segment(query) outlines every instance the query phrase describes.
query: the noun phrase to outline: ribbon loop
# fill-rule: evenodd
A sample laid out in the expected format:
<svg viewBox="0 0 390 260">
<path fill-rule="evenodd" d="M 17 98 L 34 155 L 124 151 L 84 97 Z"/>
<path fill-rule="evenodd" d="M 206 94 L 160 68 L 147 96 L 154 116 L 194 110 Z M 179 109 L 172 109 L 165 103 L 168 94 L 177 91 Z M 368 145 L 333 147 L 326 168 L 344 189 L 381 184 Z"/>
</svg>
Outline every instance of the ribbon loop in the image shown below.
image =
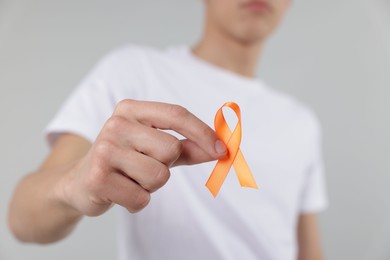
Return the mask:
<svg viewBox="0 0 390 260">
<path fill-rule="evenodd" d="M 239 106 L 233 102 L 226 102 L 217 112 L 215 117 L 214 124 L 218 138 L 226 144 L 228 152 L 227 157 L 218 161 L 207 182 L 206 186 L 215 198 L 227 176 L 232 165 L 233 165 L 241 186 L 245 187 L 258 188 L 253 176 L 241 151 L 239 145 L 240 147 L 242 133 L 241 124 L 241 114 Z M 238 121 L 232 133 L 223 115 L 223 107 L 229 107 L 234 111 L 238 119 Z"/>
</svg>

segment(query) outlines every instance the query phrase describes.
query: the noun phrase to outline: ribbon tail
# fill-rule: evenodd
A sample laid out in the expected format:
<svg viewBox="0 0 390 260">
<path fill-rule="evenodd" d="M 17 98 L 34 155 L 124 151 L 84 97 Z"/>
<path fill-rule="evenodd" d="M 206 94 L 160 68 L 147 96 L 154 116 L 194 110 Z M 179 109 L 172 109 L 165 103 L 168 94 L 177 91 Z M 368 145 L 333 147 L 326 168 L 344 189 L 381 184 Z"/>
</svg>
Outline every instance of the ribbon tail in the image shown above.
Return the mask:
<svg viewBox="0 0 390 260">
<path fill-rule="evenodd" d="M 219 191 L 229 172 L 231 166 L 231 162 L 228 160 L 219 160 L 216 165 L 207 182 L 206 183 L 206 187 L 207 187 L 214 197 L 216 197 Z"/>
<path fill-rule="evenodd" d="M 239 149 L 233 164 L 237 177 L 242 187 L 246 187 L 258 189 L 258 187 L 252 173 L 251 172 L 247 163 L 240 149 Z"/>
</svg>

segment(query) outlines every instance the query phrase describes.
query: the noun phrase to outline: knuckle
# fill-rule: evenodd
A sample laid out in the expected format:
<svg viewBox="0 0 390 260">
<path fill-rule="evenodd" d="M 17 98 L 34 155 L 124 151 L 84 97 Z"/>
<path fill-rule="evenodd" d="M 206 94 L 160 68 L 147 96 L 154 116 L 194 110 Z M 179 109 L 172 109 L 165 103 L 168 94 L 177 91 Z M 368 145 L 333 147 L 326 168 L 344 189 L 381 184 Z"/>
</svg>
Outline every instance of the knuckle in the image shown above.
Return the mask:
<svg viewBox="0 0 390 260">
<path fill-rule="evenodd" d="M 129 212 L 134 213 L 138 212 L 144 208 L 149 204 L 151 197 L 150 193 L 140 188 L 135 197 L 135 199 L 133 205 L 129 208 L 128 209 Z"/>
<path fill-rule="evenodd" d="M 160 187 L 161 187 L 166 184 L 166 183 L 169 179 L 170 178 L 170 174 L 169 169 L 165 166 L 159 166 L 157 170 L 155 172 L 154 182 L 155 186 Z"/>
<path fill-rule="evenodd" d="M 116 106 L 114 114 L 115 113 L 124 113 L 124 112 L 129 110 L 133 106 L 135 101 L 130 99 L 122 99 L 124 100 L 119 101 Z"/>
<path fill-rule="evenodd" d="M 115 148 L 113 144 L 109 141 L 104 139 L 102 140 L 101 140 L 95 144 L 94 151 L 95 157 L 98 162 L 103 162 L 107 161 L 111 157 L 114 152 Z"/>
<path fill-rule="evenodd" d="M 181 142 L 177 139 L 173 139 L 169 147 L 169 151 L 173 158 L 174 157 L 176 159 L 179 157 L 183 150 L 183 146 Z"/>
<path fill-rule="evenodd" d="M 166 142 L 166 145 L 163 146 L 163 149 L 159 157 L 159 160 L 163 163 L 167 165 L 169 165 L 172 163 L 179 157 L 183 150 L 183 146 L 182 144 L 177 138 L 173 137 L 172 138 L 170 141 Z"/>
<path fill-rule="evenodd" d="M 170 111 L 171 115 L 175 118 L 181 118 L 187 116 L 189 112 L 187 109 L 179 105 L 171 105 L 170 107 Z"/>
<path fill-rule="evenodd" d="M 106 132 L 107 130 L 110 132 L 115 132 L 125 127 L 127 123 L 127 120 L 121 116 L 115 115 L 111 117 L 110 117 L 106 123 Z"/>
<path fill-rule="evenodd" d="M 206 136 L 208 137 L 214 135 L 214 131 L 209 127 L 206 125 L 203 126 L 199 129 L 200 133 L 202 136 Z"/>
</svg>

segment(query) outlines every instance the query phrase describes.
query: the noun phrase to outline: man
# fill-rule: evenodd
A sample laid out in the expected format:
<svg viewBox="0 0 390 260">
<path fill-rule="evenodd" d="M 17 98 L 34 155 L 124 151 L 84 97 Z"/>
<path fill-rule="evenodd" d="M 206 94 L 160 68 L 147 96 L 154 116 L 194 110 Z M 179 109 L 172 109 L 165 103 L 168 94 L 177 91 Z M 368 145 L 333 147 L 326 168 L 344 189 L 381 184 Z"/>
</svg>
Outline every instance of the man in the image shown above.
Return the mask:
<svg viewBox="0 0 390 260">
<path fill-rule="evenodd" d="M 46 130 L 53 150 L 37 171 L 23 179 L 17 188 L 10 206 L 9 218 L 10 226 L 16 237 L 26 242 L 49 243 L 68 236 L 83 216 L 99 216 L 116 204 L 121 205 L 120 259 L 311 259 L 322 259 L 315 214 L 326 207 L 320 149 L 320 130 L 317 120 L 309 110 L 290 97 L 273 90 L 254 77 L 256 65 L 267 38 L 278 25 L 289 5 L 290 0 L 209 0 L 204 2 L 206 7 L 205 31 L 202 38 L 194 48 L 178 47 L 162 52 L 140 47 L 131 46 L 120 49 L 106 56 L 86 78 L 68 99 Z M 226 148 L 211 128 L 215 112 L 226 101 L 236 101 L 242 108 L 243 136 L 241 147 L 260 189 L 242 189 L 234 177 L 230 174 L 215 200 L 204 186 L 204 183 L 215 164 L 214 160 L 227 156 Z"/>
</svg>

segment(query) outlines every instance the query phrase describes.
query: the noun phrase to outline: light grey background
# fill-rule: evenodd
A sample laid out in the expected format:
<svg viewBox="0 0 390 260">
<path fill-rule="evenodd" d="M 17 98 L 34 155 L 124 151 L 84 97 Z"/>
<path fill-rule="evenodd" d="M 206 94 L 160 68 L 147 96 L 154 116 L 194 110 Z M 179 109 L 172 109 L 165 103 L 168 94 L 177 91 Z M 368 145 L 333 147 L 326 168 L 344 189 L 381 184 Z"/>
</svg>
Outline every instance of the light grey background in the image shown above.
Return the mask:
<svg viewBox="0 0 390 260">
<path fill-rule="evenodd" d="M 390 115 L 390 0 L 301 0 L 295 1 L 283 25 L 270 41 L 259 69 L 259 75 L 275 87 L 291 93 L 312 107 L 320 117 L 324 130 L 324 152 L 331 207 L 321 216 L 321 226 L 327 259 L 352 259 L 381 260 L 390 259 L 390 188 Z M 202 5 L 200 0 L 185 1 L 78 0 L 57 1 L 49 0 L 0 0 L 0 234 L 0 260 L 23 259 L 116 259 L 115 228 L 115 209 L 100 218 L 85 219 L 74 233 L 64 241 L 50 246 L 23 245 L 15 241 L 6 227 L 6 211 L 13 189 L 20 178 L 37 167 L 48 151 L 42 135 L 42 130 L 66 96 L 97 60 L 109 50 L 127 43 L 145 44 L 159 48 L 181 43 L 192 44 L 201 33 Z"/>
</svg>

